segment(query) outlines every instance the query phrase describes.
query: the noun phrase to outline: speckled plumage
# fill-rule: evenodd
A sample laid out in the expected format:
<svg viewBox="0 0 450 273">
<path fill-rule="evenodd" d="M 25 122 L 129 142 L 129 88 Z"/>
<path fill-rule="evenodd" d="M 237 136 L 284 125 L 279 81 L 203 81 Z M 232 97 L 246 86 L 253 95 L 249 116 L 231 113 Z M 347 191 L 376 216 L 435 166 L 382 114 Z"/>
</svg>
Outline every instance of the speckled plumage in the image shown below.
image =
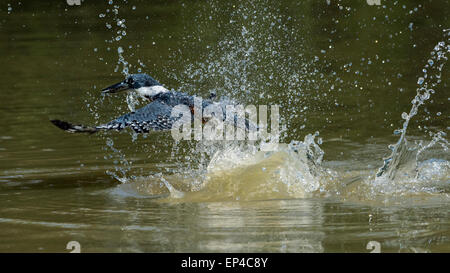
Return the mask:
<svg viewBox="0 0 450 273">
<path fill-rule="evenodd" d="M 105 124 L 93 127 L 81 125 L 76 125 L 60 120 L 52 120 L 51 122 L 58 127 L 68 132 L 75 133 L 94 133 L 100 130 L 122 130 L 126 128 L 130 128 L 138 133 L 147 133 L 151 131 L 159 131 L 170 130 L 175 121 L 180 117 L 171 117 L 173 108 L 178 105 L 184 105 L 188 106 L 192 114 L 195 108 L 194 103 L 195 97 L 182 92 L 170 91 L 164 88 L 155 80 L 151 77 L 145 74 L 134 74 L 129 76 L 123 81 L 106 88 L 101 91 L 104 93 L 114 93 L 131 89 L 134 90 L 144 87 L 153 87 L 156 92 L 147 92 L 145 98 L 152 102 L 134 112 L 125 114 Z M 202 100 L 202 112 L 205 107 L 215 103 L 209 100 Z M 225 109 L 225 105 L 216 104 L 222 109 L 224 120 L 226 116 Z M 246 119 L 245 126 L 249 129 L 249 123 Z M 237 117 L 236 115 L 234 119 L 237 125 Z M 155 86 L 162 88 L 154 88 Z"/>
</svg>

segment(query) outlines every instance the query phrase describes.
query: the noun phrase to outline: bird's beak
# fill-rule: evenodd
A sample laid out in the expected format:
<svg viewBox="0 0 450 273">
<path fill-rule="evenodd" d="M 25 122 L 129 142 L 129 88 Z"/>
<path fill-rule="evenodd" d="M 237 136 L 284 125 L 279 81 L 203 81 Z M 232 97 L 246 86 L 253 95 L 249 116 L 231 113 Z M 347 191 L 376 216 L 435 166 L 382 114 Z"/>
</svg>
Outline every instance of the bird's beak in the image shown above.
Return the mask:
<svg viewBox="0 0 450 273">
<path fill-rule="evenodd" d="M 107 93 L 116 93 L 121 91 L 125 91 L 131 88 L 129 86 L 125 81 L 121 81 L 123 82 L 120 82 L 105 88 L 102 91 L 102 93 L 106 94 Z"/>
</svg>

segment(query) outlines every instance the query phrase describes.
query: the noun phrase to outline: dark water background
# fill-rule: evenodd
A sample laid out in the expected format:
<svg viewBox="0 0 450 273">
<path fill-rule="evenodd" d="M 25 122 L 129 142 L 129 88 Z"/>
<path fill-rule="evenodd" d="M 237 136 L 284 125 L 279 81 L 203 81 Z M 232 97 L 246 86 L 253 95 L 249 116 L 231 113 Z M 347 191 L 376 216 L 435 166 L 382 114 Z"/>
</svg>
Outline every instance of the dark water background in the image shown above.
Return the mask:
<svg viewBox="0 0 450 273">
<path fill-rule="evenodd" d="M 92 135 L 73 135 L 57 130 L 48 120 L 58 118 L 91 124 L 103 122 L 128 111 L 124 95 L 101 97 L 100 89 L 122 79 L 122 64 L 118 64 L 118 46 L 124 49 L 123 57 L 131 65 L 130 72 L 145 71 L 168 87 L 207 97 L 211 90 L 216 90 L 219 97 L 228 97 L 245 104 L 279 104 L 283 123 L 287 129 L 281 141 L 302 140 L 304 135 L 320 131 L 325 163 L 347 171 L 360 170 L 373 174 L 389 153 L 387 146 L 399 138 L 392 133 L 402 125 L 401 113 L 409 111 L 417 86 L 417 82 L 434 46 L 443 39 L 443 30 L 449 28 L 450 1 L 381 1 L 383 6 L 370 6 L 364 1 L 252 1 L 113 1 L 83 1 L 80 6 L 70 6 L 64 1 L 1 1 L 0 5 L 0 70 L 0 252 L 36 252 L 41 251 L 64 252 L 68 240 L 80 241 L 83 251 L 173 251 L 368 252 L 365 247 L 370 240 L 380 241 L 383 251 L 450 251 L 448 191 L 434 201 L 423 203 L 407 198 L 395 205 L 342 202 L 334 199 L 316 198 L 235 202 L 158 202 L 153 199 L 114 194 L 119 182 L 105 171 L 126 172 L 125 176 L 173 172 L 180 165 L 179 154 L 173 157 L 173 144 L 169 134 L 151 134 L 134 142 L 129 132 Z M 408 127 L 411 139 L 430 140 L 429 132 L 448 131 L 449 103 L 448 80 L 450 73 L 447 64 L 442 71 L 442 82 Z M 113 41 L 119 29 L 127 31 L 120 41 Z M 105 143 L 108 138 L 121 153 L 115 153 Z M 116 25 L 116 19 L 125 19 L 126 29 Z M 446 159 L 448 153 L 438 150 L 435 157 Z M 114 3 L 120 7 L 117 17 L 112 12 Z"/>
</svg>

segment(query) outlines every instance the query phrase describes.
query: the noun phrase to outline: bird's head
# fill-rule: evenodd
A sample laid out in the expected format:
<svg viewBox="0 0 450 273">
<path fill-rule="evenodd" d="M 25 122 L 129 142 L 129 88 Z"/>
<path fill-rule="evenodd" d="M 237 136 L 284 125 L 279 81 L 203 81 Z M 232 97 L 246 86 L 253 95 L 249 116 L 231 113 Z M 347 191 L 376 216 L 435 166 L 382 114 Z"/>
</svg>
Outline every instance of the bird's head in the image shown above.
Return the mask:
<svg viewBox="0 0 450 273">
<path fill-rule="evenodd" d="M 132 74 L 128 76 L 127 75 L 126 79 L 120 82 L 103 89 L 101 93 L 115 93 L 130 90 L 134 90 L 140 94 L 140 95 L 145 97 L 150 98 L 163 92 L 169 91 L 161 85 L 158 81 L 154 79 L 150 76 L 146 74 Z"/>
</svg>

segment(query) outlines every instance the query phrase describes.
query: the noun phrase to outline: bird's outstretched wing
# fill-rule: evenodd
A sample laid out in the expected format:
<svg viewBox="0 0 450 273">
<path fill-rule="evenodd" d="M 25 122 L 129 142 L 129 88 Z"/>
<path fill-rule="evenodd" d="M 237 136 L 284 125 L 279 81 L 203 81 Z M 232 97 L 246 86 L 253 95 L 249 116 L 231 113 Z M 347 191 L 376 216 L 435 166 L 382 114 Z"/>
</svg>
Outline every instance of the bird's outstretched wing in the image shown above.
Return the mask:
<svg viewBox="0 0 450 273">
<path fill-rule="evenodd" d="M 149 104 L 139 109 L 134 112 L 123 115 L 105 124 L 93 127 L 81 125 L 76 125 L 60 120 L 50 120 L 54 125 L 65 131 L 73 133 L 94 133 L 101 130 L 121 130 L 129 127 L 130 128 L 139 133 L 146 133 L 150 131 L 158 131 L 169 130 L 172 128 L 172 124 L 178 119 L 171 117 L 171 107 L 159 101 L 154 101 Z"/>
</svg>

